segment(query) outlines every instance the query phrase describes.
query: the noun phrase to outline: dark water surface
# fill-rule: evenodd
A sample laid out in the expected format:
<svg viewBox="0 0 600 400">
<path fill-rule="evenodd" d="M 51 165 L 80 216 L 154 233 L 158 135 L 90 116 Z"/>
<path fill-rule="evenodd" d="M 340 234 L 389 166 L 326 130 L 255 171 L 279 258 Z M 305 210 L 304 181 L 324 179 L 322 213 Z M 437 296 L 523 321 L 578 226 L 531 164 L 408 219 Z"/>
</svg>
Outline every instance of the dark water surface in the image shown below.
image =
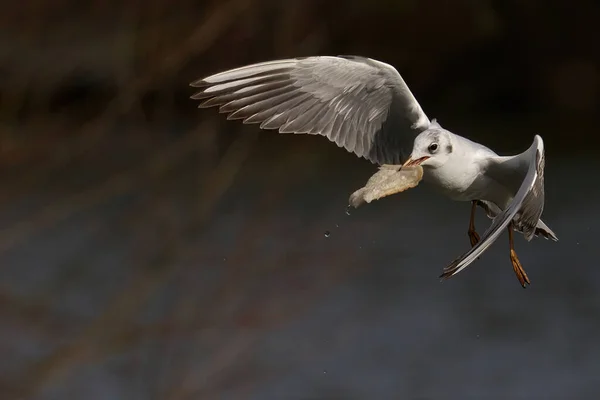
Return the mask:
<svg viewBox="0 0 600 400">
<path fill-rule="evenodd" d="M 165 261 L 175 272 L 163 275 L 154 266 L 172 231 L 184 226 L 195 206 L 201 171 L 194 169 L 195 160 L 187 161 L 158 187 L 124 193 L 42 229 L 5 252 L 0 259 L 0 290 L 4 298 L 20 299 L 18 304 L 1 302 L 0 347 L 0 374 L 8 382 L 36 382 L 37 364 L 80 337 L 91 355 L 60 362 L 62 374 L 43 381 L 32 399 L 148 399 L 152 398 L 291 399 L 594 399 L 600 392 L 600 273 L 598 255 L 600 189 L 593 178 L 600 169 L 592 158 L 560 159 L 555 148 L 547 161 L 545 221 L 561 239 L 556 243 L 537 238 L 528 244 L 518 235 L 517 251 L 533 285 L 522 290 L 512 270 L 505 233 L 479 261 L 443 284 L 437 278 L 444 266 L 469 248 L 467 229 L 470 205 L 440 198 L 425 185 L 345 214 L 348 195 L 363 184 L 376 167 L 342 154 L 333 159 L 300 146 L 291 158 L 268 156 L 269 149 L 255 151 L 202 229 L 190 231 L 176 245 L 187 244 L 184 258 Z M 95 327 L 101 336 L 90 335 L 85 328 L 120 296 L 147 294 L 140 307 L 128 313 L 127 302 L 111 312 L 124 315 Z M 65 194 L 47 189 L 4 211 L 1 217 L 6 224 Z M 158 279 L 150 295 L 138 288 L 149 276 Z M 482 234 L 489 222 L 479 210 L 477 227 Z M 153 213 L 134 216 L 146 206 Z"/>
</svg>

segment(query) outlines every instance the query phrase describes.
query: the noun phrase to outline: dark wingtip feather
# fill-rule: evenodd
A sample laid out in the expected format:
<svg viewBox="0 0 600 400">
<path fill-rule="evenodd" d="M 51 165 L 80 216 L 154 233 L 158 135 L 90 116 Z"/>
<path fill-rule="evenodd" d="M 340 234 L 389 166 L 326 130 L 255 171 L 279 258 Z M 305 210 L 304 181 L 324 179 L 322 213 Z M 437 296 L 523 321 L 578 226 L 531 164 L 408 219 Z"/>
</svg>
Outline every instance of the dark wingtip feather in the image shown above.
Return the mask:
<svg viewBox="0 0 600 400">
<path fill-rule="evenodd" d="M 242 120 L 246 118 L 247 118 L 247 116 L 241 115 L 238 113 L 234 112 L 232 113 L 228 113 L 226 117 L 227 120 Z M 223 113 L 225 113 L 224 111 Z"/>
<path fill-rule="evenodd" d="M 452 272 L 448 271 L 441 273 L 438 278 L 442 281 L 445 281 L 452 277 Z"/>
<path fill-rule="evenodd" d="M 205 100 L 198 105 L 198 108 L 208 108 L 216 106 L 222 105 L 222 100 L 218 97 L 212 97 L 214 98 L 209 98 Z"/>
<path fill-rule="evenodd" d="M 458 263 L 458 259 L 457 259 L 450 264 L 444 268 L 442 274 L 438 275 L 441 280 L 446 280 L 452 277 L 453 275 L 456 271 L 456 267 Z"/>
<path fill-rule="evenodd" d="M 197 100 L 201 100 L 207 98 L 208 96 L 210 96 L 203 91 L 199 91 L 201 92 L 197 92 L 190 96 L 190 99 Z"/>
<path fill-rule="evenodd" d="M 199 88 L 210 86 L 211 84 L 205 81 L 203 77 L 202 79 L 199 79 L 190 83 L 189 84 L 190 87 L 194 87 Z"/>
</svg>

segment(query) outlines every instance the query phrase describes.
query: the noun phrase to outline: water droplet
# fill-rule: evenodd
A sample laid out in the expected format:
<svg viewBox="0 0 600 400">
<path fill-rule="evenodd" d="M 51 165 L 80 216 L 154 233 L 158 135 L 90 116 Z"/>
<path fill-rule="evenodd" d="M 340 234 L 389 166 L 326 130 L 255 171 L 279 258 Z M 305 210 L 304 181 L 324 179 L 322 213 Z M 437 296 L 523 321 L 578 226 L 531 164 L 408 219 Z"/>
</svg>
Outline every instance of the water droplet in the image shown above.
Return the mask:
<svg viewBox="0 0 600 400">
<path fill-rule="evenodd" d="M 347 206 L 345 211 L 346 215 L 350 216 L 351 215 L 350 210 L 350 206 Z"/>
<path fill-rule="evenodd" d="M 335 228 L 339 228 L 339 224 L 334 225 L 337 227 Z"/>
<path fill-rule="evenodd" d="M 327 374 L 327 371 L 325 370 L 323 370 L 323 374 Z"/>
<path fill-rule="evenodd" d="M 324 234 L 324 235 L 326 238 L 330 237 L 330 232 L 329 231 L 325 231 Z"/>
<path fill-rule="evenodd" d="M 227 257 L 223 257 L 223 261 L 226 262 L 227 261 Z"/>
</svg>

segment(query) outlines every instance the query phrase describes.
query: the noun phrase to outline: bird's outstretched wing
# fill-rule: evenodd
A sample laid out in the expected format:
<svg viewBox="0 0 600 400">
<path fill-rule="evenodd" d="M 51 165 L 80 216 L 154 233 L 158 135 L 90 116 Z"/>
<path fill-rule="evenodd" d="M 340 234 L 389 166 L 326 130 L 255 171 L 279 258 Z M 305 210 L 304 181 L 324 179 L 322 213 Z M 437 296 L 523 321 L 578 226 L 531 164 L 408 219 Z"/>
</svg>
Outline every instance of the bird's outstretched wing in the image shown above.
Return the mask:
<svg viewBox="0 0 600 400">
<path fill-rule="evenodd" d="M 382 62 L 359 56 L 315 56 L 309 57 L 269 61 L 245 66 L 215 74 L 191 83 L 191 87 L 199 87 L 201 91 L 193 95 L 192 99 L 204 100 L 199 107 L 219 106 L 220 112 L 229 114 L 227 119 L 243 119 L 243 123 L 260 123 L 261 129 L 276 129 L 281 133 L 316 134 L 324 136 L 350 152 L 378 164 L 402 164 L 410 154 L 415 137 L 430 125 L 430 121 L 396 69 Z"/>
<path fill-rule="evenodd" d="M 468 266 L 480 256 L 499 236 L 514 217 L 526 240 L 530 240 L 534 235 L 544 207 L 544 178 L 545 156 L 542 138 L 537 134 L 530 148 L 521 155 L 527 163 L 527 172 L 515 196 L 506 209 L 496 216 L 478 244 L 472 248 L 445 268 L 439 278 L 447 279 L 456 274 Z"/>
</svg>

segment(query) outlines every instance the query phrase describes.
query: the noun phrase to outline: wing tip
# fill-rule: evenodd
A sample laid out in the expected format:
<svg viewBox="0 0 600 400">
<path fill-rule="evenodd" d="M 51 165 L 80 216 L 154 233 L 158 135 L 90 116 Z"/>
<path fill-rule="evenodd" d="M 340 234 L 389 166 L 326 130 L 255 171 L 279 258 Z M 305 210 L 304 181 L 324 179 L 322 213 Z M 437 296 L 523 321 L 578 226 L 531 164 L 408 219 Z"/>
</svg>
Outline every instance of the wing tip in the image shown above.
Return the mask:
<svg viewBox="0 0 600 400">
<path fill-rule="evenodd" d="M 264 61 L 224 70 L 194 81 L 189 84 L 192 87 L 204 87 L 222 83 L 226 83 L 230 81 L 234 81 L 257 76 L 262 76 L 275 73 L 288 68 L 292 68 L 299 61 L 303 59 L 302 57 L 298 57 L 294 58 L 289 58 Z"/>
<path fill-rule="evenodd" d="M 202 100 L 208 97 L 210 97 L 203 91 L 199 91 L 189 96 L 190 99 L 195 100 Z"/>
<path fill-rule="evenodd" d="M 204 78 L 190 82 L 189 85 L 191 87 L 198 88 L 202 88 L 210 85 L 204 79 Z"/>
<path fill-rule="evenodd" d="M 443 273 L 438 276 L 438 277 L 442 283 L 443 282 L 446 281 L 452 277 L 453 275 L 447 272 L 443 272 Z"/>
<path fill-rule="evenodd" d="M 461 267 L 459 270 L 458 266 L 460 259 L 457 259 L 443 269 L 442 273 L 437 277 L 444 281 L 449 279 L 458 273 L 463 269 Z"/>
</svg>

